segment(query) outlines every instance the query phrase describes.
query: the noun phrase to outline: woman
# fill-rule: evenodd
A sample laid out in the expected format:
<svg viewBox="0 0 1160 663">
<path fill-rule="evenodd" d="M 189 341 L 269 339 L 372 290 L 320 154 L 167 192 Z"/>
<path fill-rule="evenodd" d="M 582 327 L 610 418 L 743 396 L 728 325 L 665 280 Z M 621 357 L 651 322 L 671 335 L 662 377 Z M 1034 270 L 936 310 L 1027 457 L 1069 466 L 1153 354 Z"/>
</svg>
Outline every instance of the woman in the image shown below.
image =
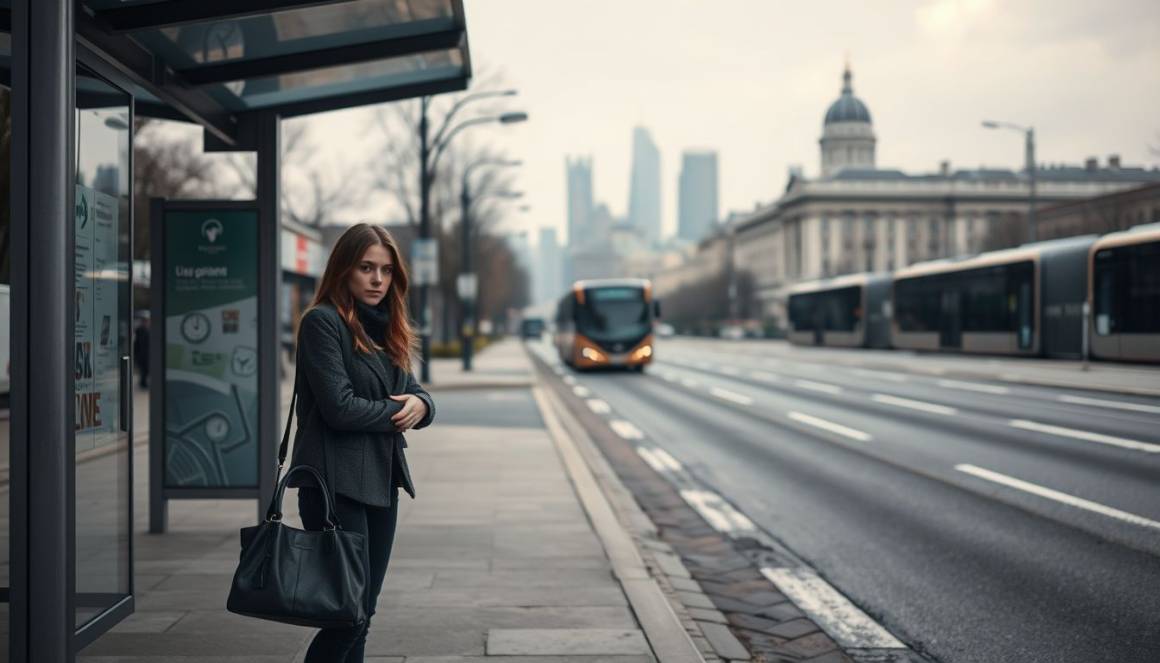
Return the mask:
<svg viewBox="0 0 1160 663">
<path fill-rule="evenodd" d="M 335 507 L 340 527 L 366 535 L 369 562 L 366 598 L 368 622 L 350 629 L 321 629 L 309 647 L 304 663 L 362 663 L 366 636 L 389 561 L 397 518 L 398 487 L 415 496 L 403 450 L 407 445 L 402 432 L 429 426 L 434 416 L 434 402 L 409 371 L 416 346 L 416 336 L 409 323 L 406 310 L 407 274 L 394 239 L 384 229 L 364 223 L 353 226 L 340 237 L 331 253 L 315 299 L 300 323 L 297 354 L 298 428 L 291 465 L 308 464 L 322 472 L 335 496 Z M 299 509 L 305 528 L 322 529 L 325 509 L 324 496 L 308 474 L 296 473 L 288 485 L 299 487 Z"/>
</svg>

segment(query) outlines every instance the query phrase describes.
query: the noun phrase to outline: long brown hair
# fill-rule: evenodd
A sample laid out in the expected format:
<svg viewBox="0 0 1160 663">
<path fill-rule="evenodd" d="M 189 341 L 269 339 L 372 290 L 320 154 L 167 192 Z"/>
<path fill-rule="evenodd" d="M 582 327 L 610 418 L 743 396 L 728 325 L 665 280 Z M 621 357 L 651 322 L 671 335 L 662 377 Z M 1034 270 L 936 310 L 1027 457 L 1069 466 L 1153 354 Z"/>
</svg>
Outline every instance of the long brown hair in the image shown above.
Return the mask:
<svg viewBox="0 0 1160 663">
<path fill-rule="evenodd" d="M 396 241 L 388 231 L 378 226 L 361 223 L 352 226 L 340 236 L 331 252 L 321 281 L 311 305 L 330 304 L 335 308 L 351 330 L 356 350 L 368 355 L 375 349 L 382 349 L 397 366 L 404 370 L 410 370 L 418 345 L 418 338 L 411 326 L 406 301 L 408 286 L 408 274 Z M 366 251 L 375 244 L 381 245 L 390 253 L 393 263 L 391 283 L 384 298 L 390 317 L 385 339 L 370 339 L 357 315 L 354 299 L 348 284 L 351 272 L 356 268 Z"/>
</svg>

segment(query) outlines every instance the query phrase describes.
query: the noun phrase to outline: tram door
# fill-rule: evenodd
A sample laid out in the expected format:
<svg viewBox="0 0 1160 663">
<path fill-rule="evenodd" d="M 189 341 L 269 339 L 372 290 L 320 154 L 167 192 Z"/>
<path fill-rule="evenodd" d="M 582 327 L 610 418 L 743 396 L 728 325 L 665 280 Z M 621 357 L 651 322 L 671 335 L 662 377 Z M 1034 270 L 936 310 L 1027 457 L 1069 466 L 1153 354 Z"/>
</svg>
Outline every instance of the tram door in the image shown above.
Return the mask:
<svg viewBox="0 0 1160 663">
<path fill-rule="evenodd" d="M 947 289 L 942 291 L 941 299 L 940 332 L 940 349 L 961 349 L 962 337 L 962 326 L 961 293 L 955 289 Z"/>
</svg>

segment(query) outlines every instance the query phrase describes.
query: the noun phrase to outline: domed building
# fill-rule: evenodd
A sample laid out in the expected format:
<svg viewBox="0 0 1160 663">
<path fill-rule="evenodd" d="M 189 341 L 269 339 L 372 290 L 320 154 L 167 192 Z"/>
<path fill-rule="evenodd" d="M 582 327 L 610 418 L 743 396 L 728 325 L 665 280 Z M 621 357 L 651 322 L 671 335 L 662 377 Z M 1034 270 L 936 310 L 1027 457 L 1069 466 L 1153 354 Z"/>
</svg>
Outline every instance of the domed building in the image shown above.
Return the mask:
<svg viewBox="0 0 1160 663">
<path fill-rule="evenodd" d="M 875 150 L 876 142 L 870 114 L 864 102 L 854 95 L 852 87 L 852 75 L 848 63 L 843 74 L 843 85 L 840 97 L 831 104 L 825 114 L 822 136 L 820 140 L 822 177 L 829 177 L 844 168 L 875 169 Z"/>
</svg>

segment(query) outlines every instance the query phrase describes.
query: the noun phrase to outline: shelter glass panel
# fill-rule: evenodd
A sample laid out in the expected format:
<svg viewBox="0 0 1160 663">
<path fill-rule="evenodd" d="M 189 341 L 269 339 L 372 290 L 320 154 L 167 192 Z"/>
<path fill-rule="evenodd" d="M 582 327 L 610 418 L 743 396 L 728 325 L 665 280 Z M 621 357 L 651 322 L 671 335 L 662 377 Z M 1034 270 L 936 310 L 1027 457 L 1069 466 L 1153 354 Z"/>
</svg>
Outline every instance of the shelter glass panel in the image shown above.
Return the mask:
<svg viewBox="0 0 1160 663">
<path fill-rule="evenodd" d="M 240 109 L 253 109 L 319 98 L 450 79 L 463 74 L 463 54 L 455 48 L 420 54 L 291 73 L 275 76 L 228 82 L 223 86 L 211 88 L 223 104 Z"/>
<path fill-rule="evenodd" d="M 74 368 L 76 413 L 75 431 L 76 459 L 76 625 L 78 629 L 124 599 L 130 593 L 131 491 L 131 404 L 129 350 L 131 343 L 130 218 L 131 198 L 131 96 L 80 65 L 76 73 L 76 163 Z"/>
<path fill-rule="evenodd" d="M 359 0 L 271 13 L 262 15 L 202 22 L 185 25 L 138 31 L 135 36 L 150 46 L 159 48 L 179 68 L 235 62 L 420 35 L 453 28 L 456 24 L 451 0 Z"/>
</svg>

